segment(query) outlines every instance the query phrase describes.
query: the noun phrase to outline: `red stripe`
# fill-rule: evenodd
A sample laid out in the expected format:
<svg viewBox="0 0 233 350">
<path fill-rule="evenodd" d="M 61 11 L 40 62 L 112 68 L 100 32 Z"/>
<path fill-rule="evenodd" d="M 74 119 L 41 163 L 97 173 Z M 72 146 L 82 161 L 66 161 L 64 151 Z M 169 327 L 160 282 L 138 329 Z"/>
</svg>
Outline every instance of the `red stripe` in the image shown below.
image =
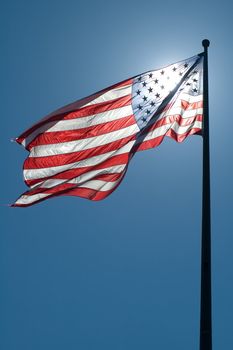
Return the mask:
<svg viewBox="0 0 233 350">
<path fill-rule="evenodd" d="M 15 203 L 10 207 L 28 207 L 45 200 L 59 196 L 77 196 L 95 201 L 98 201 L 103 199 L 109 196 L 116 188 L 120 184 L 116 184 L 118 185 L 112 189 L 108 191 L 104 191 L 100 192 L 90 189 L 84 188 L 78 188 L 69 190 L 65 190 L 64 192 L 57 194 L 58 193 L 53 194 L 50 196 L 40 199 L 29 204 L 19 204 Z M 23 195 L 27 195 L 26 191 Z"/>
<path fill-rule="evenodd" d="M 44 121 L 55 115 L 62 114 L 66 114 L 79 109 L 96 99 L 105 93 L 109 91 L 129 85 L 133 83 L 133 79 L 131 78 L 126 80 L 119 83 L 114 84 L 111 86 L 103 89 L 93 94 L 78 100 L 56 110 L 51 113 L 42 119 Z"/>
<path fill-rule="evenodd" d="M 181 126 L 187 126 L 195 122 L 196 121 L 202 121 L 203 117 L 201 114 L 195 115 L 197 116 L 186 118 L 181 117 L 183 116 L 176 114 L 178 115 L 170 115 L 157 121 L 154 125 L 148 130 L 151 131 L 155 129 L 164 125 L 171 124 L 175 122 Z"/>
<path fill-rule="evenodd" d="M 95 201 L 98 201 L 103 199 L 107 197 L 119 186 L 123 179 L 126 172 L 126 168 L 124 172 L 125 173 L 121 173 L 121 178 L 119 182 L 110 190 L 106 191 L 98 191 L 86 188 L 77 188 L 70 190 L 65 193 L 60 194 L 62 195 L 73 196 L 77 196 L 81 197 Z"/>
<path fill-rule="evenodd" d="M 36 146 L 57 143 L 67 142 L 96 136 L 106 134 L 109 132 L 115 131 L 120 129 L 134 124 L 135 120 L 133 115 L 125 117 L 118 120 L 92 126 L 86 128 L 71 130 L 60 131 L 54 132 L 49 132 L 41 134 L 34 139 L 31 143 L 27 145 L 27 149 L 30 150 Z M 188 118 L 184 118 L 180 115 L 174 115 L 168 116 L 158 121 L 155 127 L 156 127 L 171 123 L 175 121 L 182 126 L 188 125 L 192 123 L 194 119 L 202 121 L 202 115 L 196 115 L 198 116 Z"/>
<path fill-rule="evenodd" d="M 54 122 L 54 126 L 57 121 L 68 119 L 73 119 L 79 117 L 83 117 L 104 112 L 114 109 L 122 107 L 130 104 L 131 102 L 131 93 L 130 95 L 124 96 L 113 100 L 95 104 L 78 109 L 77 110 L 55 115 L 53 115 L 50 117 L 42 120 L 28 129 L 17 138 L 16 139 L 17 142 L 21 144 L 30 134 L 44 125 L 48 123 Z"/>
<path fill-rule="evenodd" d="M 49 176 L 49 177 L 30 180 L 25 180 L 25 182 L 29 187 L 46 180 L 49 179 L 69 179 L 77 177 L 81 175 L 90 171 L 105 169 L 106 168 L 117 165 L 122 165 L 126 164 L 129 160 L 129 153 L 125 153 L 123 154 L 114 156 L 95 166 L 91 166 L 74 169 L 67 170 L 53 176 Z"/>
<path fill-rule="evenodd" d="M 15 203 L 11 206 L 14 207 L 27 207 L 40 202 L 48 199 L 51 198 L 64 195 L 67 196 L 79 196 L 88 199 L 94 200 L 96 201 L 101 200 L 107 197 L 108 196 L 118 187 L 122 180 L 124 176 L 122 175 L 125 175 L 121 173 L 120 176 L 122 176 L 122 178 L 111 190 L 105 191 L 97 191 L 92 189 L 86 188 L 78 188 L 68 189 L 68 188 L 61 190 L 58 194 L 57 190 L 55 193 L 51 194 L 51 196 L 40 199 L 29 204 L 19 204 Z M 26 192 L 22 195 L 30 195 L 32 192 L 32 190 Z"/>
<path fill-rule="evenodd" d="M 43 184 L 40 184 L 42 185 L 38 187 L 29 191 L 28 191 L 27 195 L 30 196 L 40 193 L 47 194 L 52 194 L 56 193 L 69 189 L 73 188 L 78 186 L 78 184 L 70 183 L 69 184 L 68 181 L 66 183 L 60 184 L 50 188 L 43 187 Z M 99 180 L 109 182 L 113 182 L 118 180 L 122 175 L 122 173 L 109 173 L 111 174 L 106 174 L 98 175 L 92 178 L 91 180 Z M 70 182 L 73 179 L 69 179 Z"/>
<path fill-rule="evenodd" d="M 24 165 L 24 169 L 34 169 L 47 168 L 72 163 L 101 154 L 103 154 L 117 149 L 121 147 L 131 140 L 135 139 L 134 135 L 123 139 L 115 141 L 107 145 L 95 147 L 94 148 L 83 151 L 46 157 L 30 157 L 26 159 Z M 180 116 L 170 116 L 162 119 L 158 121 L 149 128 L 147 128 L 147 132 L 142 133 L 146 136 L 149 131 L 152 131 L 157 128 L 168 123 L 172 123 L 176 121 L 182 125 L 189 125 L 190 123 L 189 119 L 193 122 L 196 117 L 195 117 L 184 119 Z M 202 121 L 202 116 L 198 115 L 196 119 Z"/>
<path fill-rule="evenodd" d="M 125 106 L 129 105 L 131 102 L 131 94 L 112 100 L 110 100 L 103 102 L 84 107 L 70 113 L 66 114 L 64 114 L 63 120 L 75 119 L 77 118 L 84 117 L 100 113 L 119 108 Z"/>
<path fill-rule="evenodd" d="M 164 112 L 169 110 L 173 108 L 177 108 L 181 107 L 184 110 L 188 110 L 200 108 L 203 108 L 203 101 L 201 98 L 199 101 L 195 102 L 192 103 L 183 99 L 181 100 L 180 101 L 180 105 L 176 104 L 177 102 L 177 100 L 176 100 L 165 105 L 165 107 L 158 113 L 164 113 Z"/>
<path fill-rule="evenodd" d="M 159 127 L 176 122 L 181 126 L 187 126 L 191 124 L 195 121 L 202 121 L 203 117 L 201 114 L 197 114 L 196 116 L 188 118 L 184 118 L 180 115 L 176 114 L 178 115 L 170 115 L 158 120 L 154 123 L 150 123 L 152 124 L 147 126 L 143 132 L 142 135 L 146 135 L 150 132 L 158 128 Z"/>
<path fill-rule="evenodd" d="M 73 163 L 89 158 L 106 153 L 112 151 L 117 150 L 125 145 L 130 141 L 135 140 L 135 135 L 132 135 L 121 139 L 102 146 L 95 147 L 88 149 L 84 151 L 80 151 L 76 152 L 45 157 L 29 157 L 25 160 L 23 169 L 35 169 L 48 168 Z"/>
<path fill-rule="evenodd" d="M 203 108 L 203 100 L 202 100 L 195 102 L 191 103 L 187 101 L 183 100 L 181 100 L 181 105 L 184 110 L 190 110 L 194 109 Z"/>
<path fill-rule="evenodd" d="M 26 181 L 28 186 L 31 186 L 42 181 L 49 179 L 71 179 L 89 171 L 94 170 L 100 169 L 115 165 L 123 164 L 127 164 L 129 160 L 129 154 L 125 154 L 123 155 L 115 156 L 111 158 L 102 164 L 96 167 L 91 167 L 93 166 L 88 167 L 70 170 L 64 172 L 56 175 L 52 177 L 42 178 L 43 179 L 30 180 Z M 182 142 L 188 136 L 193 134 L 197 134 L 201 132 L 201 128 L 194 128 L 183 134 L 176 134 L 175 130 L 169 129 L 166 135 L 160 136 L 150 140 L 144 141 L 138 146 L 137 151 L 140 151 L 148 149 L 154 148 L 160 145 L 164 137 L 167 136 L 172 138 L 178 142 Z M 106 174 L 93 178 L 106 181 L 110 181 L 109 174 Z M 117 176 L 120 174 L 116 174 L 116 178 Z M 116 180 L 111 180 L 114 181 Z M 46 192 L 49 193 L 51 192 Z M 35 193 L 30 193 L 33 194 Z"/>
<path fill-rule="evenodd" d="M 131 95 L 129 95 L 113 100 L 112 102 L 108 101 L 78 109 L 78 110 L 70 112 L 52 116 L 48 119 L 44 120 L 44 119 L 27 130 L 15 140 L 20 144 L 24 141 L 26 137 L 30 135 L 34 131 L 47 123 L 54 121 L 54 126 L 57 121 L 68 119 L 74 119 L 79 117 L 83 117 L 108 111 L 114 109 L 129 105 L 131 102 Z M 181 100 L 181 105 L 184 110 L 188 110 L 193 109 L 202 108 L 203 104 L 203 101 L 199 101 L 194 103 L 190 103 L 184 100 Z M 164 108 L 163 112 L 171 108 L 171 104 L 169 104 Z M 26 149 L 30 150 L 31 146 L 26 145 Z M 128 85 L 128 81 L 126 81 L 124 85 Z M 39 129 L 38 132 L 39 135 Z"/>
<path fill-rule="evenodd" d="M 182 134 L 177 134 L 173 129 L 169 129 L 166 134 L 154 138 L 150 140 L 142 141 L 142 143 L 136 148 L 136 152 L 149 149 L 154 148 L 160 145 L 163 140 L 165 136 L 167 136 L 171 138 L 180 143 L 180 142 L 184 141 L 184 139 L 190 135 L 197 134 L 199 134 L 201 130 L 200 128 L 193 128 L 189 130 L 189 131 Z"/>
<path fill-rule="evenodd" d="M 105 198 L 113 192 L 120 183 L 122 181 L 119 181 L 119 183 L 112 189 L 108 191 L 103 192 L 90 189 L 86 188 L 81 188 L 67 189 L 61 190 L 60 194 L 56 192 L 49 197 L 44 198 L 34 202 L 30 204 L 14 204 L 11 206 L 24 207 L 30 206 L 36 203 L 40 202 L 49 198 L 61 195 L 77 196 L 97 201 Z M 200 133 L 202 129 L 198 128 L 194 128 L 181 135 L 176 134 L 173 129 L 169 129 L 166 136 L 168 136 L 174 139 L 179 142 L 181 142 L 188 136 L 196 133 Z M 138 150 L 149 149 L 147 148 L 152 148 L 160 144 L 164 136 L 162 136 L 152 140 L 146 141 L 142 143 Z M 30 194 L 29 193 L 29 192 L 24 193 L 24 195 Z M 31 190 L 30 193 L 32 193 Z"/>
<path fill-rule="evenodd" d="M 84 139 L 99 136 L 111 132 L 116 131 L 121 129 L 136 124 L 135 119 L 133 115 L 123 117 L 120 119 L 115 120 L 101 124 L 95 125 L 89 127 L 78 129 L 61 131 L 51 132 L 46 132 L 36 137 L 27 147 L 31 151 L 32 147 L 44 145 L 61 143 Z"/>
<path fill-rule="evenodd" d="M 106 191 L 98 191 L 86 188 L 78 188 L 70 190 L 65 193 L 60 194 L 62 195 L 69 196 L 78 196 L 87 199 L 95 201 L 99 201 L 102 200 L 110 195 L 119 185 L 118 183 L 113 189 Z"/>
<path fill-rule="evenodd" d="M 202 130 L 199 128 L 193 128 L 191 129 L 185 133 L 181 134 L 177 134 L 173 129 L 169 129 L 166 135 L 167 136 L 171 138 L 180 143 L 182 142 L 189 136 L 200 132 Z"/>
</svg>

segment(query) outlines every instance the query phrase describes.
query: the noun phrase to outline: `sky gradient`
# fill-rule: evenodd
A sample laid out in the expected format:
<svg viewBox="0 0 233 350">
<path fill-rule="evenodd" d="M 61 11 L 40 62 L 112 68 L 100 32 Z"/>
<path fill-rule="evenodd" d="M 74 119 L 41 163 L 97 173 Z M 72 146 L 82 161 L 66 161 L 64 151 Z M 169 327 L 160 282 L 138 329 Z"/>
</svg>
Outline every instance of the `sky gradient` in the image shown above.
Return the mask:
<svg viewBox="0 0 233 350">
<path fill-rule="evenodd" d="M 0 347 L 4 350 L 48 350 L 52 349 L 109 350 L 173 349 L 197 350 L 199 341 L 201 193 L 202 161 L 202 140 L 200 136 L 191 136 L 181 145 L 168 138 L 157 148 L 138 153 L 131 162 L 126 176 L 116 191 L 104 201 L 92 202 L 76 197 L 58 197 L 25 209 L 8 207 L 3 204 L 11 203 L 26 189 L 22 177 L 22 164 L 28 153 L 10 140 L 53 110 L 129 77 L 190 57 L 202 51 L 201 41 L 206 38 L 210 39 L 209 62 L 211 172 L 212 207 L 213 301 L 213 350 L 233 350 L 233 285 L 232 186 L 233 168 L 232 159 L 231 104 L 232 94 L 231 83 L 233 52 L 231 43 L 233 30 L 232 19 L 233 6 L 229 1 L 207 2 L 108 1 L 14 1 L 3 3 L 1 14 L 2 138 L 2 173 L 0 265 L 1 284 Z"/>
</svg>

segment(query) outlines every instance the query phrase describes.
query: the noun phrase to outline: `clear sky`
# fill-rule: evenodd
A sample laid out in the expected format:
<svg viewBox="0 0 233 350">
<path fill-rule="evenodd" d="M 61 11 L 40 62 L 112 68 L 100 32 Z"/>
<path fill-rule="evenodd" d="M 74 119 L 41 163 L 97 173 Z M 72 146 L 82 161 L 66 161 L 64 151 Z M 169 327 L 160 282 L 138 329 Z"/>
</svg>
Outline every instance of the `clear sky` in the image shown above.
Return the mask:
<svg viewBox="0 0 233 350">
<path fill-rule="evenodd" d="M 1 206 L 0 274 L 1 278 L 0 346 L 2 350 L 74 350 L 125 350 L 160 349 L 197 350 L 199 341 L 200 266 L 202 143 L 201 136 L 191 136 L 181 145 L 168 138 L 156 149 L 138 153 L 132 161 L 124 181 L 112 195 L 102 202 L 92 202 L 76 197 L 58 197 L 24 209 Z M 232 181 L 233 175 L 231 118 L 233 49 L 232 44 L 233 25 L 232 18 L 233 6 L 230 1 L 121 1 L 8 1 L 1 5 L 1 59 L 2 143 L 1 204 L 11 203 L 26 189 L 22 176 L 22 164 L 27 155 L 25 149 L 9 141 L 44 116 L 57 108 L 136 74 L 187 58 L 202 51 L 201 40 L 207 37 L 211 42 L 209 53 L 212 214 L 213 278 L 213 344 L 215 350 L 233 350 L 233 284 Z"/>
</svg>

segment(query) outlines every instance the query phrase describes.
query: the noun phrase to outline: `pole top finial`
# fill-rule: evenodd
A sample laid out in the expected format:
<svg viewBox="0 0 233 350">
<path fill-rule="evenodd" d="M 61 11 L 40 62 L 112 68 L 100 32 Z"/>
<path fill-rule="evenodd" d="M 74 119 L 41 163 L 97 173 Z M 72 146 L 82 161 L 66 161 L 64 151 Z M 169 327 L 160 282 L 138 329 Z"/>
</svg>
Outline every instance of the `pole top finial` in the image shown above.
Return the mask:
<svg viewBox="0 0 233 350">
<path fill-rule="evenodd" d="M 210 43 L 211 42 L 207 39 L 204 39 L 202 42 L 203 47 L 205 48 L 209 47 Z"/>
</svg>

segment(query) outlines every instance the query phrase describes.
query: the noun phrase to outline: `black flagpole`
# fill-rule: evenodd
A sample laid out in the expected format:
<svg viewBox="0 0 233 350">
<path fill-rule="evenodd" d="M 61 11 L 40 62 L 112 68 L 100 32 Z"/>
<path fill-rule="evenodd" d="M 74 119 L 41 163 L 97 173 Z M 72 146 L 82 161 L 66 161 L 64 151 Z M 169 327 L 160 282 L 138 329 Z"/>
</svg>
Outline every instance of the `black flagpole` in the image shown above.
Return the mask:
<svg viewBox="0 0 233 350">
<path fill-rule="evenodd" d="M 202 207 L 202 240 L 201 263 L 201 306 L 200 329 L 200 350 L 212 350 L 212 323 L 211 290 L 211 232 L 210 209 L 210 168 L 209 145 L 209 112 L 208 89 L 208 49 L 210 42 L 206 39 L 201 42 L 204 48 L 204 65 L 203 88 L 203 172 Z"/>
</svg>

